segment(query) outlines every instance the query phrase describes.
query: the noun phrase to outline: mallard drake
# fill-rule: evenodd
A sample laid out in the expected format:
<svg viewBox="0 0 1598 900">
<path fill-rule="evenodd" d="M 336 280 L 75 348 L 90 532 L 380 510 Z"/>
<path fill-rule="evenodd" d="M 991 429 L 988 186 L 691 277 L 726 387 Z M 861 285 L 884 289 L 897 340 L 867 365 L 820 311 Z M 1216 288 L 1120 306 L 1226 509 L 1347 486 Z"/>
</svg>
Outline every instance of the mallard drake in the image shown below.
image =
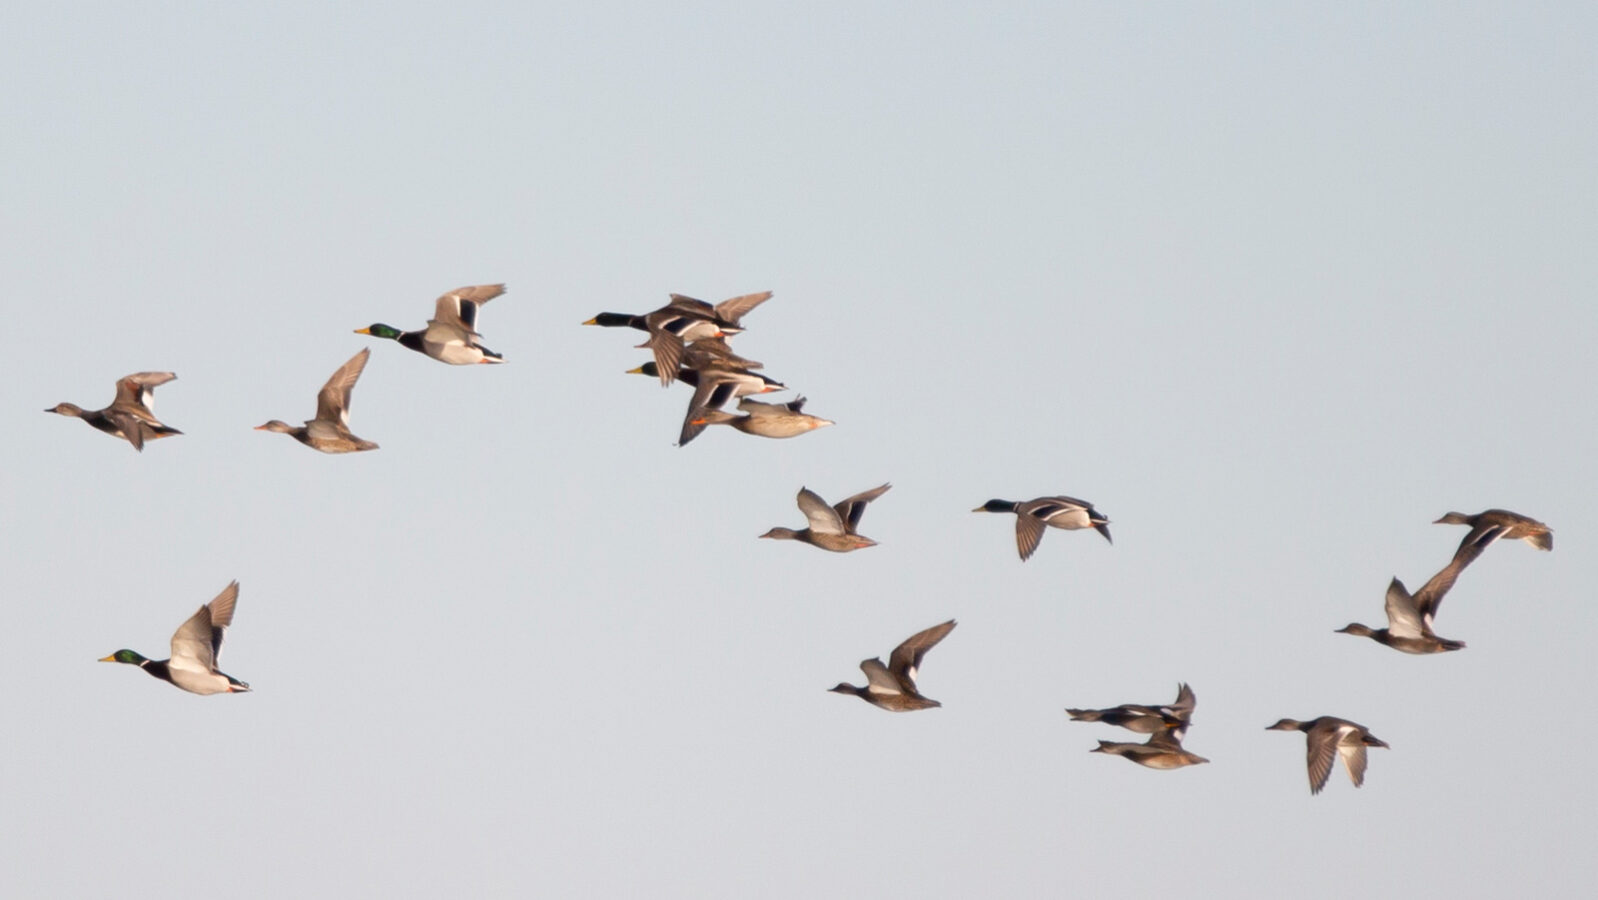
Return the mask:
<svg viewBox="0 0 1598 900">
<path fill-rule="evenodd" d="M 183 434 L 182 432 L 161 423 L 152 412 L 154 388 L 176 379 L 175 374 L 170 372 L 139 372 L 120 379 L 116 385 L 116 395 L 111 405 L 99 410 L 85 410 L 75 404 L 64 402 L 43 411 L 82 419 L 94 428 L 114 436 L 125 439 L 140 453 L 146 441 Z"/>
<path fill-rule="evenodd" d="M 231 624 L 240 584 L 234 580 L 211 601 L 204 605 L 173 634 L 170 649 L 171 657 L 166 660 L 150 660 L 132 650 L 121 649 L 99 661 L 138 665 L 149 674 L 190 692 L 204 695 L 251 691 L 250 685 L 217 670 L 217 661 L 225 630 Z"/>
<path fill-rule="evenodd" d="M 1440 602 L 1456 581 L 1460 572 L 1480 555 L 1498 536 L 1494 527 L 1478 534 L 1476 541 L 1462 545 L 1448 565 L 1430 579 L 1412 597 L 1397 576 L 1393 578 L 1387 590 L 1385 605 L 1388 627 L 1375 630 L 1361 623 L 1352 623 L 1336 632 L 1367 637 L 1405 653 L 1426 654 L 1465 649 L 1465 642 L 1441 638 L 1433 630 L 1434 619 Z"/>
<path fill-rule="evenodd" d="M 856 529 L 867 505 L 891 488 L 891 484 L 884 484 L 878 487 L 852 496 L 830 507 L 820 496 L 806 488 L 801 488 L 797 498 L 798 505 L 809 521 L 808 527 L 797 531 L 783 527 L 775 527 L 759 537 L 764 538 L 801 541 L 826 550 L 840 553 L 877 545 L 875 541 L 857 534 Z"/>
<path fill-rule="evenodd" d="M 1072 721 L 1091 722 L 1101 722 L 1126 728 L 1136 733 L 1147 734 L 1170 731 L 1180 740 L 1189 724 L 1196 702 L 1194 691 L 1185 683 L 1181 683 L 1176 701 L 1166 705 L 1145 705 L 1127 704 L 1107 709 L 1065 709 Z"/>
<path fill-rule="evenodd" d="M 689 421 L 691 425 L 726 424 L 744 433 L 775 439 L 794 437 L 824 427 L 834 425 L 833 421 L 801 413 L 807 398 L 801 397 L 784 404 L 767 403 L 748 399 L 741 400 L 737 407 L 747 415 L 738 416 L 719 409 L 706 409 L 701 415 Z"/>
<path fill-rule="evenodd" d="M 1467 525 L 1472 529 L 1462 540 L 1461 547 L 1478 541 L 1490 529 L 1500 529 L 1495 537 L 1505 539 L 1521 539 L 1541 550 L 1551 551 L 1553 543 L 1551 529 L 1541 522 L 1510 511 L 1499 509 L 1488 509 L 1474 516 L 1450 511 L 1433 523 Z"/>
<path fill-rule="evenodd" d="M 1156 769 L 1165 770 L 1206 763 L 1210 760 L 1187 751 L 1182 747 L 1179 736 L 1171 728 L 1157 730 L 1145 743 L 1100 741 L 1098 747 L 1088 751 L 1120 756 L 1140 765 Z"/>
<path fill-rule="evenodd" d="M 667 305 L 646 314 L 601 313 L 582 324 L 606 327 L 628 327 L 649 332 L 649 339 L 639 347 L 649 348 L 654 354 L 658 377 L 663 385 L 669 384 L 678 374 L 683 358 L 685 342 L 709 338 L 718 338 L 741 331 L 741 317 L 773 295 L 768 291 L 731 298 L 715 305 L 684 295 L 672 294 Z"/>
<path fill-rule="evenodd" d="M 401 345 L 450 365 L 466 365 L 504 362 L 502 356 L 479 344 L 481 336 L 475 329 L 479 307 L 506 292 L 504 283 L 461 287 L 437 298 L 434 318 L 429 320 L 425 329 L 418 331 L 403 331 L 379 322 L 355 332 L 395 340 Z"/>
<path fill-rule="evenodd" d="M 1288 718 L 1282 719 L 1265 730 L 1300 731 L 1307 735 L 1307 764 L 1311 794 L 1318 794 L 1326 784 L 1332 767 L 1334 755 L 1340 756 L 1355 787 L 1362 785 L 1367 764 L 1366 747 L 1389 748 L 1388 744 L 1372 735 L 1366 727 L 1350 721 L 1327 715 L 1303 722 Z"/>
<path fill-rule="evenodd" d="M 893 651 L 886 667 L 879 658 L 866 659 L 859 664 L 868 681 L 866 686 L 858 687 L 848 683 L 841 683 L 828 690 L 838 693 L 852 694 L 877 707 L 894 712 L 911 711 L 941 706 L 941 702 L 924 697 L 918 692 L 915 680 L 918 669 L 925 654 L 947 636 L 957 624 L 954 619 L 913 634 Z"/>
<path fill-rule="evenodd" d="M 279 420 L 271 420 L 255 429 L 290 435 L 302 443 L 324 453 L 345 453 L 378 449 L 378 444 L 356 437 L 350 432 L 348 424 L 349 395 L 367 363 L 370 351 L 366 348 L 357 353 L 337 370 L 320 390 L 316 417 L 299 427 L 291 426 Z"/>
<path fill-rule="evenodd" d="M 992 499 L 972 512 L 1008 512 L 1017 514 L 1016 539 L 1020 560 L 1025 561 L 1034 553 L 1047 526 L 1070 530 L 1093 527 L 1113 544 L 1108 527 L 1109 520 L 1095 509 L 1089 502 L 1065 496 L 1050 496 L 1022 502 Z"/>
</svg>

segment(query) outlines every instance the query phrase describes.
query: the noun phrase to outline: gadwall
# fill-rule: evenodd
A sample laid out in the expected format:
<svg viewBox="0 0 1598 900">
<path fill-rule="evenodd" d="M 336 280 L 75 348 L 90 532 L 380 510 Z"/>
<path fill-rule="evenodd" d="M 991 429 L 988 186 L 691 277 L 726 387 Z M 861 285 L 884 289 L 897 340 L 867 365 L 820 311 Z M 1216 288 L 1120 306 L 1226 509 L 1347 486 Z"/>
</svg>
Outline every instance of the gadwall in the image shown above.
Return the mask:
<svg viewBox="0 0 1598 900">
<path fill-rule="evenodd" d="M 1409 654 L 1426 654 L 1458 650 L 1466 648 L 1465 642 L 1442 638 L 1434 632 L 1433 627 L 1436 613 L 1441 601 L 1454 584 L 1460 572 L 1480 555 L 1487 546 L 1498 538 L 1496 526 L 1479 533 L 1476 541 L 1462 545 L 1448 565 L 1430 579 L 1412 596 L 1399 578 L 1393 577 L 1387 590 L 1385 604 L 1388 627 L 1375 630 L 1361 623 L 1352 623 L 1335 632 L 1368 637 L 1380 643 Z"/>
<path fill-rule="evenodd" d="M 116 397 L 110 406 L 99 410 L 85 410 L 74 404 L 64 402 L 43 411 L 82 419 L 94 428 L 114 436 L 125 439 L 140 453 L 146 441 L 178 435 L 183 433 L 162 423 L 153 415 L 153 389 L 177 378 L 172 372 L 139 372 L 120 379 L 116 385 Z"/>
<path fill-rule="evenodd" d="M 1461 543 L 1461 547 L 1478 541 L 1488 529 L 1497 528 L 1502 530 L 1495 536 L 1504 539 L 1521 539 L 1541 550 L 1551 551 L 1553 543 L 1551 529 L 1541 522 L 1510 511 L 1499 509 L 1490 509 L 1475 515 L 1468 515 L 1450 511 L 1433 523 L 1466 525 L 1471 528 Z"/>
<path fill-rule="evenodd" d="M 853 694 L 880 708 L 891 711 L 910 711 L 941 706 L 941 702 L 924 697 L 918 691 L 914 680 L 924 655 L 942 640 L 957 625 L 954 619 L 916 633 L 901 644 L 891 653 L 888 666 L 884 666 L 879 657 L 861 661 L 860 667 L 867 677 L 868 685 L 860 687 L 843 682 L 828 690 L 832 692 Z"/>
<path fill-rule="evenodd" d="M 1145 767 L 1165 770 L 1206 763 L 1210 761 L 1185 750 L 1181 745 L 1180 738 L 1170 728 L 1157 731 L 1144 743 L 1100 741 L 1100 746 L 1089 751 L 1120 756 Z"/>
<path fill-rule="evenodd" d="M 1189 725 L 1196 701 L 1194 693 L 1186 683 L 1181 683 L 1176 701 L 1165 705 L 1148 705 L 1126 704 L 1111 708 L 1099 709 L 1065 709 L 1072 721 L 1089 722 L 1101 722 L 1126 728 L 1136 733 L 1151 734 L 1171 730 L 1179 740 Z"/>
<path fill-rule="evenodd" d="M 1307 735 L 1307 764 L 1311 794 L 1318 794 L 1326 784 L 1332 767 L 1334 755 L 1340 756 L 1355 787 L 1362 785 L 1367 764 L 1366 747 L 1390 747 L 1387 743 L 1375 737 L 1363 725 L 1327 715 L 1303 722 L 1288 718 L 1282 719 L 1265 730 L 1300 731 Z"/>
<path fill-rule="evenodd" d="M 319 392 L 316 417 L 298 427 L 273 419 L 254 429 L 290 435 L 303 444 L 325 453 L 341 453 L 365 451 L 378 449 L 378 444 L 354 436 L 350 431 L 348 421 L 349 395 L 369 359 L 369 349 L 363 349 L 336 370 Z"/>
</svg>

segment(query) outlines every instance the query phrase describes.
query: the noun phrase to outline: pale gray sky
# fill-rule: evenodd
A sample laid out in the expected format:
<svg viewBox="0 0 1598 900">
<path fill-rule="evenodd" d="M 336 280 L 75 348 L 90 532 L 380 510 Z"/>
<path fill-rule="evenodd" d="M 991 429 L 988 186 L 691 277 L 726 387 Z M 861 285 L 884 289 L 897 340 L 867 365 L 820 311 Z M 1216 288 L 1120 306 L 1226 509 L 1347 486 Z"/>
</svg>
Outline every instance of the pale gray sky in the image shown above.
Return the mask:
<svg viewBox="0 0 1598 900">
<path fill-rule="evenodd" d="M 8 8 L 0 101 L 0 273 L 11 301 L 1 574 L 0 892 L 8 896 L 921 896 L 1347 896 L 1582 896 L 1598 879 L 1590 765 L 1594 565 L 1598 244 L 1598 15 L 1589 4 L 1334 4 L 1282 13 L 1255 5 L 607 4 L 125 5 L 84 3 Z M 652 310 L 674 291 L 712 299 L 771 289 L 736 344 L 839 425 L 787 442 L 717 430 L 674 448 L 687 393 L 622 373 L 643 360 L 636 334 L 577 326 L 595 312 Z M 1421 659 L 1331 632 L 1350 621 L 1379 622 L 1390 576 L 1416 587 L 1446 562 L 1464 531 L 1431 520 L 1496 505 L 1553 525 L 1555 552 L 1499 544 L 1465 573 L 1437 620 L 1468 651 Z M 203 699 L 95 659 L 123 646 L 164 657 L 171 630 L 234 577 L 243 588 L 222 664 L 256 693 Z M 1061 708 L 1168 699 L 1182 680 L 1198 692 L 1188 747 L 1213 763 L 1166 773 L 1087 753 L 1126 731 L 1067 722 Z M 418 328 L 447 288 L 507 281 L 478 324 L 507 366 L 452 368 L 350 332 L 375 321 Z M 915 631 L 954 616 L 961 626 L 926 659 L 920 686 L 944 708 L 895 716 L 825 690 Z M 363 344 L 374 353 L 353 398 L 352 425 L 380 451 L 329 458 L 251 426 L 310 415 L 318 386 Z M 185 436 L 132 448 L 41 409 L 61 401 L 104 406 L 122 374 L 172 369 L 156 411 Z M 1340 772 L 1312 799 L 1301 737 L 1264 731 L 1278 717 L 1351 717 L 1387 741 L 1357 792 Z M 796 523 L 800 485 L 835 499 L 889 480 L 861 529 L 882 545 L 843 557 L 755 536 Z M 967 512 L 985 500 L 1058 493 L 1087 497 L 1112 518 L 1116 542 L 1053 530 L 1023 566 L 1008 519 Z"/>
</svg>

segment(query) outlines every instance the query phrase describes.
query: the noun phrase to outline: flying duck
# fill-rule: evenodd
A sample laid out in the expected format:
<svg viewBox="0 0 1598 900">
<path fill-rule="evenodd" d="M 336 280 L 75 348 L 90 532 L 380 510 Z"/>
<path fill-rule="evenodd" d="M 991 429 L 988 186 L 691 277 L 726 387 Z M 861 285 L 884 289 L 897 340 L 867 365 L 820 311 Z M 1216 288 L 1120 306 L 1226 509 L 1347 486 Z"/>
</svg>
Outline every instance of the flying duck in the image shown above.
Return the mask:
<svg viewBox="0 0 1598 900">
<path fill-rule="evenodd" d="M 735 415 L 720 409 L 706 409 L 689 421 L 690 425 L 725 424 L 745 433 L 775 439 L 790 438 L 824 427 L 834 425 L 833 421 L 802 413 L 807 398 L 801 396 L 785 404 L 767 403 L 746 398 L 739 402 L 738 409 L 747 414 L 742 416 Z"/>
<path fill-rule="evenodd" d="M 941 702 L 924 697 L 918 692 L 915 681 L 917 671 L 926 653 L 948 635 L 957 624 L 954 619 L 916 633 L 901 644 L 891 653 L 888 666 L 884 666 L 879 657 L 861 661 L 860 667 L 867 677 L 868 685 L 860 687 L 843 682 L 828 690 L 838 693 L 853 694 L 880 708 L 894 712 L 909 711 L 941 706 Z"/>
<path fill-rule="evenodd" d="M 317 416 L 297 428 L 275 418 L 254 429 L 290 435 L 305 445 L 325 453 L 344 453 L 379 449 L 377 444 L 354 436 L 348 426 L 349 395 L 367 363 L 370 353 L 369 348 L 364 348 L 335 371 L 318 394 Z"/>
<path fill-rule="evenodd" d="M 1072 721 L 1091 722 L 1101 722 L 1126 728 L 1136 733 L 1147 734 L 1169 731 L 1179 740 L 1183 737 L 1190 722 L 1196 701 L 1194 693 L 1186 683 L 1181 683 L 1176 701 L 1165 705 L 1147 705 L 1125 704 L 1116 707 L 1103 709 L 1065 709 Z"/>
<path fill-rule="evenodd" d="M 972 512 L 1008 512 L 1017 514 L 1016 539 L 1020 560 L 1025 561 L 1034 553 L 1047 526 L 1070 530 L 1074 530 L 1092 527 L 1113 544 L 1108 526 L 1110 521 L 1095 509 L 1089 502 L 1065 496 L 1050 496 L 1022 502 L 992 499 Z"/>
<path fill-rule="evenodd" d="M 98 410 L 85 410 L 72 403 L 63 402 L 43 411 L 82 419 L 94 428 L 119 438 L 124 438 L 137 450 L 142 452 L 145 441 L 178 435 L 183 433 L 162 423 L 153 414 L 153 389 L 177 378 L 172 372 L 139 372 L 120 379 L 116 385 L 116 397 L 109 407 Z"/>
<path fill-rule="evenodd" d="M 1329 778 L 1334 755 L 1340 756 L 1355 787 L 1362 786 L 1367 763 L 1366 747 L 1390 747 L 1387 743 L 1375 737 L 1363 726 L 1347 720 L 1328 716 L 1324 716 L 1303 722 L 1288 718 L 1282 719 L 1265 730 L 1300 731 L 1307 735 L 1307 764 L 1311 795 L 1320 793 Z"/>
<path fill-rule="evenodd" d="M 217 670 L 217 660 L 226 627 L 231 624 L 239 589 L 238 581 L 233 581 L 211 601 L 204 605 L 175 632 L 171 639 L 170 658 L 166 660 L 149 660 L 133 650 L 121 649 L 99 661 L 137 665 L 151 675 L 189 692 L 204 695 L 250 691 L 250 685 Z"/>
<path fill-rule="evenodd" d="M 1490 509 L 1475 515 L 1468 515 L 1450 511 L 1433 523 L 1466 525 L 1471 528 L 1461 543 L 1461 548 L 1468 544 L 1476 542 L 1491 528 L 1501 529 L 1496 537 L 1504 539 L 1521 539 L 1541 550 L 1551 551 L 1553 543 L 1551 529 L 1541 522 L 1516 513 L 1500 509 Z"/>
<path fill-rule="evenodd" d="M 759 537 L 764 538 L 801 541 L 826 550 L 842 553 L 876 545 L 875 541 L 857 534 L 856 530 L 868 503 L 879 497 L 892 486 L 886 483 L 878 487 L 854 495 L 830 507 L 820 496 L 806 488 L 801 488 L 796 502 L 810 524 L 805 528 L 797 531 L 783 527 L 775 527 Z"/>
<path fill-rule="evenodd" d="M 1388 627 L 1375 630 L 1361 623 L 1352 623 L 1336 632 L 1368 637 L 1380 643 L 1409 654 L 1427 654 L 1465 649 L 1465 642 L 1442 638 L 1432 630 L 1438 606 L 1457 579 L 1460 572 L 1480 555 L 1486 547 L 1499 537 L 1500 526 L 1494 526 L 1478 534 L 1476 541 L 1462 545 L 1448 565 L 1427 581 L 1417 593 L 1411 595 L 1397 577 L 1393 578 L 1387 590 L 1385 605 Z"/>
<path fill-rule="evenodd" d="M 475 329 L 479 307 L 506 292 L 504 283 L 461 287 L 437 298 L 434 318 L 429 319 L 425 329 L 417 331 L 403 331 L 379 322 L 355 332 L 395 340 L 401 345 L 451 365 L 502 363 L 503 357 L 478 343 L 481 336 Z"/>
</svg>

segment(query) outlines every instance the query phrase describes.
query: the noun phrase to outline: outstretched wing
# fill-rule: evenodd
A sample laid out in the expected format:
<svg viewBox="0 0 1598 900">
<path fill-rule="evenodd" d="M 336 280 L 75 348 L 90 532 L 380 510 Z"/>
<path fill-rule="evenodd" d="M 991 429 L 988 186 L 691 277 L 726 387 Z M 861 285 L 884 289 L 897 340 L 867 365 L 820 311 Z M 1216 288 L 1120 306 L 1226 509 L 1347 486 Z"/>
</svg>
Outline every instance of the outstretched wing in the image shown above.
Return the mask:
<svg viewBox="0 0 1598 900">
<path fill-rule="evenodd" d="M 772 296 L 772 292 L 766 291 L 730 298 L 715 305 L 715 314 L 720 320 L 734 327 L 738 327 L 742 316 L 767 300 Z"/>
<path fill-rule="evenodd" d="M 234 581 L 227 586 L 209 603 L 203 606 L 181 626 L 172 636 L 170 667 L 202 673 L 214 672 L 226 626 L 231 624 L 239 589 L 238 581 Z"/>
<path fill-rule="evenodd" d="M 1036 550 L 1044 533 L 1045 525 L 1043 520 L 1027 512 L 1018 511 L 1016 523 L 1016 538 L 1019 555 L 1022 561 L 1027 560 Z"/>
<path fill-rule="evenodd" d="M 370 348 L 364 348 L 343 364 L 329 379 L 319 392 L 316 418 L 323 421 L 336 422 L 347 429 L 348 423 L 349 396 L 356 382 L 362 373 L 370 355 Z"/>
<path fill-rule="evenodd" d="M 505 284 L 490 284 L 457 288 L 439 297 L 437 301 L 433 322 L 443 325 L 453 325 L 461 327 L 467 331 L 475 333 L 475 323 L 479 307 L 505 292 Z"/>
<path fill-rule="evenodd" d="M 891 484 L 884 484 L 876 488 L 856 494 L 836 504 L 834 509 L 848 533 L 854 533 L 857 529 L 867 504 L 880 496 L 891 488 Z"/>
<path fill-rule="evenodd" d="M 926 653 L 948 635 L 958 623 L 954 619 L 916 633 L 895 648 L 890 657 L 889 669 L 902 685 L 914 690 L 916 676 L 922 660 Z"/>
<path fill-rule="evenodd" d="M 1441 601 L 1454 584 L 1459 574 L 1507 530 L 1503 525 L 1474 529 L 1470 534 L 1476 536 L 1475 540 L 1462 543 L 1447 566 L 1430 578 L 1413 596 L 1418 615 L 1429 625 L 1434 618 Z"/>
<path fill-rule="evenodd" d="M 175 374 L 170 372 L 141 372 L 124 377 L 117 382 L 116 396 L 112 404 L 112 408 L 125 411 L 151 422 L 155 421 L 153 413 L 153 388 L 176 379 Z"/>
<path fill-rule="evenodd" d="M 810 530 L 814 533 L 840 535 L 845 533 L 845 526 L 837 511 L 826 503 L 820 496 L 806 488 L 801 488 L 797 498 L 797 505 L 807 518 Z"/>
<path fill-rule="evenodd" d="M 1428 620 L 1422 616 L 1413 598 L 1399 579 L 1394 577 L 1390 583 L 1386 596 L 1385 605 L 1389 633 L 1394 637 L 1411 638 L 1419 638 L 1425 635 L 1429 627 Z"/>
</svg>

